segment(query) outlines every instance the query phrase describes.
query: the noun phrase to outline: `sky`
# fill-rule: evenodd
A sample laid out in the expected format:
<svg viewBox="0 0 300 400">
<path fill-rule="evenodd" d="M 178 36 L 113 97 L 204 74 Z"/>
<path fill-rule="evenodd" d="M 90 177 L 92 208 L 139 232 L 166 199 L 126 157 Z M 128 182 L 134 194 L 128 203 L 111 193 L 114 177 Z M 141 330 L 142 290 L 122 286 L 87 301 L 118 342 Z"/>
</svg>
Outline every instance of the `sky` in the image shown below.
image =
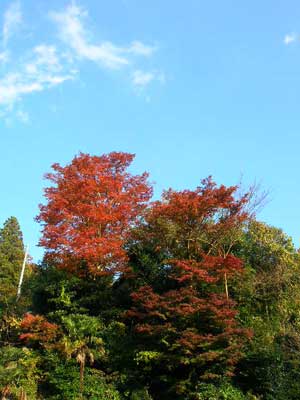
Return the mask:
<svg viewBox="0 0 300 400">
<path fill-rule="evenodd" d="M 211 175 L 218 184 L 233 185 L 242 182 L 245 189 L 256 181 L 268 194 L 268 201 L 258 216 L 260 220 L 283 229 L 299 248 L 300 232 L 299 215 L 300 193 L 299 175 L 300 129 L 300 7 L 296 0 L 235 1 L 169 0 L 77 0 L 22 0 L 16 1 L 0 0 L 0 175 L 1 179 L 0 224 L 12 215 L 18 218 L 27 245 L 35 261 L 42 259 L 43 249 L 36 247 L 40 236 L 40 227 L 33 219 L 38 213 L 38 204 L 43 202 L 43 189 L 49 184 L 42 178 L 55 162 L 65 165 L 80 151 L 96 155 L 116 151 L 135 153 L 136 157 L 131 169 L 133 173 L 149 172 L 155 189 L 155 198 L 159 197 L 163 189 L 195 189 L 202 179 Z"/>
</svg>

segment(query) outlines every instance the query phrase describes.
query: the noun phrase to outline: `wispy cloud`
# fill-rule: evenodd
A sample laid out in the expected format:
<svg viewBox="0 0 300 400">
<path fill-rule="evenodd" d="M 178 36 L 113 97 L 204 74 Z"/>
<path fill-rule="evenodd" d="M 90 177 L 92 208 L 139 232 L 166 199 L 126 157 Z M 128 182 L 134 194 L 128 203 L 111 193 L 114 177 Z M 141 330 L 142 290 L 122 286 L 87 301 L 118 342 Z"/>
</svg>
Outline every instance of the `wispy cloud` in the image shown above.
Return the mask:
<svg viewBox="0 0 300 400">
<path fill-rule="evenodd" d="M 140 88 L 144 88 L 154 81 L 157 81 L 163 84 L 167 81 L 166 80 L 164 73 L 158 71 L 146 72 L 148 71 L 139 70 L 135 70 L 132 75 L 132 82 L 135 87 Z"/>
<path fill-rule="evenodd" d="M 50 11 L 49 16 L 52 23 L 52 43 L 38 43 L 30 48 L 24 49 L 22 53 L 16 54 L 12 51 L 11 42 L 23 21 L 21 6 L 19 0 L 11 3 L 3 15 L 2 38 L 2 47 L 0 37 L 0 63 L 2 74 L 0 78 L 0 118 L 7 118 L 8 113 L 12 114 L 25 124 L 30 120 L 28 113 L 23 109 L 22 102 L 27 96 L 42 92 L 63 84 L 67 81 L 74 80 L 83 66 L 82 61 L 90 61 L 103 68 L 117 71 L 124 70 L 134 88 L 143 89 L 155 81 L 164 83 L 165 79 L 163 74 L 156 71 L 147 72 L 145 65 L 158 49 L 156 45 L 146 44 L 139 40 L 130 41 L 124 44 L 117 44 L 107 40 L 97 40 L 93 38 L 97 35 L 88 29 L 89 17 L 87 10 L 80 7 L 74 1 L 59 11 Z M 124 78 L 124 73 L 119 75 Z"/>
<path fill-rule="evenodd" d="M 283 41 L 285 45 L 289 45 L 297 40 L 297 35 L 293 33 L 291 34 L 286 34 Z"/>
<path fill-rule="evenodd" d="M 43 45 L 38 46 L 33 49 L 31 57 L 25 62 L 20 64 L 14 72 L 7 73 L 0 81 L 0 105 L 8 110 L 12 110 L 16 103 L 21 100 L 26 95 L 45 90 L 58 85 L 66 81 L 74 78 L 76 74 L 76 70 L 67 70 L 66 72 L 64 67 L 56 53 L 56 48 L 52 46 Z"/>
<path fill-rule="evenodd" d="M 63 68 L 63 63 L 59 54 L 55 46 L 51 45 L 41 44 L 32 49 L 33 57 L 31 61 L 27 62 L 25 66 L 26 72 L 30 75 L 37 75 L 43 73 L 41 72 L 47 73 L 52 72 L 50 73 L 55 73 L 60 72 Z"/>
<path fill-rule="evenodd" d="M 148 57 L 153 55 L 153 54 L 157 49 L 157 47 L 156 46 L 152 46 L 146 45 L 139 41 L 133 41 L 127 50 L 127 52 L 134 54 L 143 56 Z"/>
<path fill-rule="evenodd" d="M 4 14 L 2 34 L 3 42 L 3 46 L 6 47 L 9 40 L 15 33 L 18 29 L 22 22 L 22 15 L 21 6 L 19 1 L 18 1 L 11 3 L 11 4 Z"/>
<path fill-rule="evenodd" d="M 29 123 L 29 114 L 26 112 L 22 110 L 18 110 L 16 114 L 19 120 L 25 124 Z"/>
<path fill-rule="evenodd" d="M 3 63 L 7 62 L 9 58 L 7 51 L 2 51 L 4 52 L 0 52 L 0 64 Z"/>
<path fill-rule="evenodd" d="M 155 77 L 153 73 L 149 72 L 145 72 L 140 70 L 135 70 L 132 77 L 132 81 L 134 85 L 140 87 L 144 87 L 148 85 Z"/>
<path fill-rule="evenodd" d="M 97 43 L 92 43 L 90 39 L 91 35 L 84 25 L 85 20 L 88 16 L 88 12 L 78 6 L 74 2 L 61 12 L 51 12 L 50 15 L 51 19 L 56 22 L 59 30 L 59 36 L 62 41 L 73 50 L 75 56 L 81 59 L 86 59 L 98 63 L 103 66 L 110 69 L 119 69 L 132 63 L 131 56 L 133 55 L 147 57 L 151 56 L 156 49 L 154 46 L 149 46 L 139 41 L 134 41 L 130 44 L 126 46 L 119 46 L 109 41 L 104 41 Z"/>
</svg>

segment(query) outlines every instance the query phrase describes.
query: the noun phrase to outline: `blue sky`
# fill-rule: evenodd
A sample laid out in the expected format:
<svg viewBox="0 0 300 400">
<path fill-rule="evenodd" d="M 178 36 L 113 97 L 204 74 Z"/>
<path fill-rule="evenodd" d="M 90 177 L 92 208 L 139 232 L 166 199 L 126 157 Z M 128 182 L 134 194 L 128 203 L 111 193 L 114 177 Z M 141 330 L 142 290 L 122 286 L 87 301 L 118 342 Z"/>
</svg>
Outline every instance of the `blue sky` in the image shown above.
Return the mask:
<svg viewBox="0 0 300 400">
<path fill-rule="evenodd" d="M 26 0 L 14 1 L 0 0 L 0 124 L 1 146 L 0 168 L 1 174 L 0 223 L 13 214 L 19 219 L 25 240 L 36 261 L 42 257 L 42 250 L 35 247 L 39 237 L 39 226 L 33 220 L 38 211 L 38 203 L 42 202 L 43 176 L 54 162 L 67 163 L 80 151 L 98 154 L 114 151 L 125 151 L 137 153 L 132 172 L 149 171 L 155 186 L 155 195 L 159 196 L 163 188 L 195 188 L 204 177 L 212 174 L 217 183 L 234 184 L 242 179 L 245 187 L 257 180 L 269 193 L 269 202 L 258 217 L 270 224 L 283 228 L 299 247 L 300 232 L 299 219 L 300 189 L 299 178 L 300 118 L 300 7 L 297 1 L 242 1 L 163 0 L 79 0 L 75 2 L 58 0 Z"/>
</svg>

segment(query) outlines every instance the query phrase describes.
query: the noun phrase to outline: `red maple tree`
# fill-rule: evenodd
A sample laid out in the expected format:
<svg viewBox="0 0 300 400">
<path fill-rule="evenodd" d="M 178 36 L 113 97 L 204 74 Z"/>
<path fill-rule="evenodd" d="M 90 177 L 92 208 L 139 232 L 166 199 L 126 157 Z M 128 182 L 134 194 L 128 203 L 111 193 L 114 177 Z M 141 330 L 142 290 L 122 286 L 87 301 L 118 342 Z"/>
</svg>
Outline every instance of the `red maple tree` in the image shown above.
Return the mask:
<svg viewBox="0 0 300 400">
<path fill-rule="evenodd" d="M 165 274 L 165 283 L 143 285 L 131 295 L 133 302 L 132 308 L 125 315 L 130 319 L 141 350 L 159 352 L 159 366 L 165 365 L 166 370 L 158 372 L 162 375 L 172 373 L 176 393 L 184 393 L 184 387 L 202 379 L 213 378 L 224 375 L 231 375 L 235 364 L 239 359 L 244 342 L 252 333 L 240 327 L 236 319 L 235 303 L 229 298 L 227 282 L 234 276 L 243 272 L 242 261 L 230 253 L 244 222 L 248 217 L 246 206 L 249 200 L 248 194 L 236 197 L 237 187 L 218 186 L 209 178 L 202 181 L 202 185 L 193 191 L 187 190 L 179 192 L 171 190 L 164 193 L 162 201 L 155 202 L 149 211 L 144 226 L 137 230 L 135 240 L 145 244 L 145 249 L 151 246 L 157 254 L 164 254 L 165 258 L 160 265 Z M 137 279 L 140 272 L 135 268 Z"/>
<path fill-rule="evenodd" d="M 77 273 L 86 273 L 97 274 L 114 273 L 123 269 L 127 258 L 123 247 L 130 228 L 134 225 L 141 214 L 152 194 L 152 189 L 147 182 L 148 174 L 132 175 L 127 170 L 134 158 L 133 154 L 113 152 L 106 155 L 96 156 L 80 153 L 70 164 L 63 167 L 57 163 L 52 165 L 53 173 L 46 174 L 46 178 L 50 180 L 53 185 L 45 189 L 46 205 L 40 205 L 40 213 L 36 220 L 43 224 L 43 234 L 39 244 L 46 248 L 45 260 L 58 266 Z"/>
<path fill-rule="evenodd" d="M 44 317 L 40 315 L 33 315 L 29 313 L 26 313 L 21 322 L 20 327 L 22 332 L 19 336 L 20 340 L 24 341 L 28 344 L 37 344 L 45 346 L 51 346 L 51 343 L 55 342 L 59 334 L 59 327 L 57 324 L 51 323 Z"/>
</svg>

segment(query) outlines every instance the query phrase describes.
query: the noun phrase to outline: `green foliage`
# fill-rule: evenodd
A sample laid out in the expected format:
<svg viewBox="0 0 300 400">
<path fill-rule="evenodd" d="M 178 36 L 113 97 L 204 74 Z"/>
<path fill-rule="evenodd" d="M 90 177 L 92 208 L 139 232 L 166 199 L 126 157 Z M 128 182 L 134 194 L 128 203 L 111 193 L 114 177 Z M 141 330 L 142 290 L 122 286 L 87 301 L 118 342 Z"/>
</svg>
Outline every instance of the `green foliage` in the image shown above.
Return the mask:
<svg viewBox="0 0 300 400">
<path fill-rule="evenodd" d="M 64 271 L 43 265 L 39 269 L 38 273 L 35 275 L 31 282 L 32 304 L 34 313 L 48 315 L 49 313 L 64 314 L 68 314 L 74 312 L 78 312 L 79 308 L 75 299 L 76 292 L 76 288 L 80 281 L 80 279 L 74 276 L 71 276 Z"/>
<path fill-rule="evenodd" d="M 149 208 L 122 248 L 129 263 L 122 273 L 114 274 L 73 274 L 72 260 L 68 260 L 68 268 L 62 269 L 43 263 L 24 285 L 24 300 L 16 304 L 15 299 L 19 275 L 24 255 L 22 236 L 18 222 L 14 217 L 7 219 L 0 233 L 0 394 L 10 400 L 19 400 L 25 393 L 28 400 L 46 399 L 59 400 L 83 399 L 104 400 L 300 400 L 300 253 L 295 249 L 291 240 L 282 230 L 254 220 L 244 220 L 245 214 L 241 213 L 239 223 L 235 219 L 227 223 L 237 210 L 235 202 L 229 212 L 224 209 L 223 191 L 227 188 L 221 187 L 221 207 L 217 213 L 215 207 L 203 218 L 203 214 L 214 197 L 209 196 L 203 201 L 201 192 L 186 191 L 182 194 L 171 191 L 165 193 L 163 201 Z M 85 271 L 86 260 L 76 260 L 76 271 Z M 168 195 L 180 201 L 169 209 Z M 209 195 L 214 193 L 215 187 L 209 179 Z M 43 321 L 36 328 L 29 321 Z M 89 226 L 89 217 L 85 220 L 84 229 Z M 35 339 L 26 341 L 35 332 Z M 191 197 L 191 207 L 187 207 Z"/>
<path fill-rule="evenodd" d="M 23 260 L 24 253 L 23 238 L 18 221 L 15 217 L 9 217 L 5 222 L 2 229 L 0 231 L 0 249 L 2 260 L 5 259 L 6 262 L 16 266 L 19 262 Z"/>
<path fill-rule="evenodd" d="M 299 254 L 294 247 L 290 238 L 279 229 L 257 221 L 252 221 L 247 227 L 236 251 L 239 256 L 243 258 L 247 272 L 245 279 L 235 281 L 231 290 L 239 305 L 241 322 L 253 330 L 254 334 L 253 340 L 249 344 L 244 358 L 237 367 L 236 381 L 246 390 L 252 390 L 261 395 L 263 399 L 278 400 L 296 399 L 299 394 L 299 385 L 294 377 L 299 375 L 300 340 L 299 328 L 300 308 L 300 265 Z M 298 393 L 295 398 L 294 392 Z"/>
<path fill-rule="evenodd" d="M 149 394 L 147 389 L 143 388 L 144 389 L 138 389 L 133 392 L 130 397 L 130 400 L 152 400 L 152 398 Z"/>
<path fill-rule="evenodd" d="M 37 365 L 39 361 L 39 356 L 37 353 L 25 348 L 19 348 L 7 346 L 0 349 L 0 388 L 8 388 L 10 393 L 16 399 L 23 389 L 27 395 L 28 399 L 33 400 L 37 399 L 37 387 L 39 379 L 39 370 Z"/>
<path fill-rule="evenodd" d="M 32 303 L 33 311 L 38 314 L 53 315 L 57 318 L 66 314 L 87 314 L 95 316 L 100 316 L 104 319 L 111 321 L 112 317 L 116 312 L 113 306 L 112 289 L 113 278 L 108 276 L 94 278 L 90 277 L 81 278 L 54 267 L 43 264 L 39 269 L 38 273 L 32 278 L 31 283 Z"/>
<path fill-rule="evenodd" d="M 236 388 L 229 383 L 225 383 L 218 386 L 211 384 L 200 384 L 197 391 L 197 395 L 193 399 L 202 400 L 254 400 L 259 399 L 253 395 L 249 394 L 246 395 Z"/>
<path fill-rule="evenodd" d="M 246 279 L 235 282 L 236 288 L 232 289 L 236 294 L 238 289 L 242 290 L 241 296 L 237 298 L 244 312 L 249 314 L 250 319 L 257 316 L 265 318 L 275 323 L 279 320 L 282 325 L 288 323 L 294 308 L 298 309 L 300 302 L 300 296 L 297 289 L 300 284 L 300 262 L 299 255 L 293 245 L 291 239 L 279 229 L 272 227 L 260 222 L 252 221 L 247 227 L 235 253 L 243 259 L 248 273 Z M 294 318 L 297 318 L 295 313 Z"/>
<path fill-rule="evenodd" d="M 48 372 L 45 375 L 45 379 L 41 388 L 43 397 L 44 398 L 55 400 L 71 400 L 83 398 L 83 399 L 98 400 L 120 400 L 120 396 L 113 384 L 107 382 L 103 373 L 95 369 L 90 368 L 86 368 L 85 381 L 84 389 L 81 398 L 79 394 L 80 390 L 80 384 L 78 372 L 78 366 L 74 360 L 63 361 L 58 355 L 48 354 L 46 357 L 47 368 Z"/>
<path fill-rule="evenodd" d="M 161 358 L 161 353 L 156 351 L 141 351 L 137 353 L 135 357 L 135 362 L 136 360 L 137 365 L 143 364 L 146 365 L 150 363 L 151 363 L 152 360 L 159 360 L 160 356 Z"/>
<path fill-rule="evenodd" d="M 11 217 L 6 220 L 0 232 L 0 307 L 7 307 L 10 302 L 14 301 L 16 297 L 19 277 L 24 256 L 24 248 L 22 234 L 18 221 L 15 217 Z"/>
</svg>

